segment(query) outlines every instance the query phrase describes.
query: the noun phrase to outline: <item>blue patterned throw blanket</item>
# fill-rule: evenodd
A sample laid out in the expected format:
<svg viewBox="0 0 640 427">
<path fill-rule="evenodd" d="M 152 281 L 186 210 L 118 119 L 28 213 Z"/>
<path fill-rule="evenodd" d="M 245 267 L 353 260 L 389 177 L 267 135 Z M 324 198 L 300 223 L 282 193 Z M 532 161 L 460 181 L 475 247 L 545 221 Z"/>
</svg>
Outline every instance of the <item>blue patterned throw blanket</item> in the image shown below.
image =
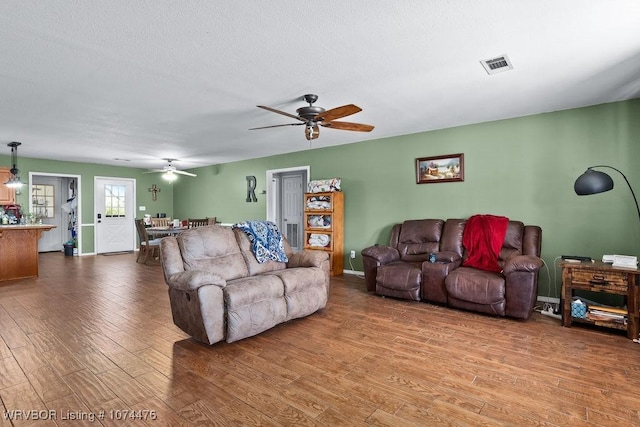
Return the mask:
<svg viewBox="0 0 640 427">
<path fill-rule="evenodd" d="M 263 263 L 270 260 L 280 262 L 289 262 L 284 250 L 283 237 L 276 224 L 270 221 L 264 221 L 252 220 L 237 223 L 233 225 L 233 228 L 237 228 L 243 231 L 248 237 L 251 243 L 251 248 L 255 255 L 258 263 Z"/>
</svg>

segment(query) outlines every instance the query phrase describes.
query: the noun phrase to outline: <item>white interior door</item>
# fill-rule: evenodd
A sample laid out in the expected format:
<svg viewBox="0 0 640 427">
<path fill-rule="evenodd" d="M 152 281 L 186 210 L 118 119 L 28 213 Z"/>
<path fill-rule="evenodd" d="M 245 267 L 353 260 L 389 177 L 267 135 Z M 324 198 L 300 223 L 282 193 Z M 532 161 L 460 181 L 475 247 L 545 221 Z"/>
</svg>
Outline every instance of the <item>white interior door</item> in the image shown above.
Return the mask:
<svg viewBox="0 0 640 427">
<path fill-rule="evenodd" d="M 302 250 L 303 235 L 303 175 L 300 173 L 283 174 L 281 178 L 282 192 L 282 199 L 281 213 L 282 223 L 280 227 L 294 251 Z"/>
<path fill-rule="evenodd" d="M 95 177 L 95 219 L 96 253 L 103 253 L 133 251 L 135 247 L 135 225 L 134 221 L 135 207 L 135 181 L 130 179 L 106 178 L 99 178 Z"/>
<path fill-rule="evenodd" d="M 303 221 L 304 195 L 310 174 L 310 166 L 299 166 L 290 168 L 269 170 L 266 171 L 267 194 L 266 207 L 266 219 L 277 224 L 295 251 L 303 250 L 304 232 Z M 300 176 L 301 184 L 297 190 L 293 183 L 299 178 L 293 178 L 291 182 L 287 186 L 291 191 L 287 196 L 283 195 L 284 191 L 283 177 L 296 175 Z M 293 224 L 297 224 L 297 239 L 292 232 L 295 227 L 289 227 L 286 224 L 291 220 L 288 218 L 299 218 L 291 221 Z M 291 208 L 291 212 L 283 212 Z M 286 214 L 287 222 L 283 221 Z M 293 212 L 299 209 L 299 213 Z M 288 227 L 291 231 L 286 231 Z"/>
</svg>

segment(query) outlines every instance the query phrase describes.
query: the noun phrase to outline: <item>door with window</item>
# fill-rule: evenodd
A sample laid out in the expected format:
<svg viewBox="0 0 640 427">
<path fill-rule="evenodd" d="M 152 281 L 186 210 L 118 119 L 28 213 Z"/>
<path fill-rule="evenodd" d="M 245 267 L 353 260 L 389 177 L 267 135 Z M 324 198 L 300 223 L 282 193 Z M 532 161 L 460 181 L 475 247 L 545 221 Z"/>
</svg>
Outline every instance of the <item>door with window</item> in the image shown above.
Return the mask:
<svg viewBox="0 0 640 427">
<path fill-rule="evenodd" d="M 133 251 L 135 247 L 134 217 L 135 213 L 135 181 L 130 179 L 104 178 L 95 178 L 95 220 L 96 254 L 104 253 Z"/>
<path fill-rule="evenodd" d="M 31 207 L 29 211 L 33 214 L 44 224 L 54 225 L 56 227 L 45 233 L 43 233 L 38 241 L 38 252 L 62 251 L 63 246 L 71 237 L 68 228 L 68 219 L 61 208 L 62 203 L 66 202 L 66 193 L 64 201 L 62 191 L 64 178 L 58 177 L 36 177 L 32 180 L 31 191 Z"/>
</svg>

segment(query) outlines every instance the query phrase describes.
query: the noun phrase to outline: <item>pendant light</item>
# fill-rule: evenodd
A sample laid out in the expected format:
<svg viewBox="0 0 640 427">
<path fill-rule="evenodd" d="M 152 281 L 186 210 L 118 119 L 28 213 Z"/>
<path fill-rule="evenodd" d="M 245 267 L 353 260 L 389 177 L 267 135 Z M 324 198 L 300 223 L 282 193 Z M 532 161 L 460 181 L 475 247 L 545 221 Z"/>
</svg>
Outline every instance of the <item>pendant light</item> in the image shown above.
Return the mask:
<svg viewBox="0 0 640 427">
<path fill-rule="evenodd" d="M 12 142 L 6 145 L 11 147 L 11 159 L 12 167 L 10 170 L 11 176 L 8 181 L 4 183 L 7 187 L 16 189 L 22 187 L 23 183 L 18 175 L 19 171 L 17 167 L 17 147 L 22 144 L 19 142 Z"/>
</svg>

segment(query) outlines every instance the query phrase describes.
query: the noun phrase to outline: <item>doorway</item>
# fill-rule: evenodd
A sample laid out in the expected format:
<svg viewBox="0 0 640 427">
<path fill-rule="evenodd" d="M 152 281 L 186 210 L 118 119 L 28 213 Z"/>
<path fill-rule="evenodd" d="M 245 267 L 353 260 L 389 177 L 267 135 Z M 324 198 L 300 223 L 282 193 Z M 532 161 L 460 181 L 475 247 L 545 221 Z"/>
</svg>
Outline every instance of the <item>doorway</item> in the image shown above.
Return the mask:
<svg viewBox="0 0 640 427">
<path fill-rule="evenodd" d="M 271 221 L 277 224 L 279 228 L 287 239 L 295 252 L 303 250 L 304 230 L 303 217 L 304 203 L 304 199 L 303 195 L 306 189 L 310 172 L 309 166 L 291 168 L 267 171 L 267 181 L 268 185 L 267 196 L 267 220 Z"/>
<path fill-rule="evenodd" d="M 23 215 L 29 215 L 45 224 L 56 225 L 52 229 L 42 234 L 38 242 L 38 252 L 45 252 L 62 251 L 64 244 L 70 241 L 74 241 L 79 249 L 81 245 L 81 230 L 78 223 L 80 216 L 80 205 L 79 201 L 80 193 L 80 175 L 57 174 L 34 172 L 30 172 L 28 192 L 29 196 L 28 212 L 23 211 Z"/>
<path fill-rule="evenodd" d="M 134 220 L 135 208 L 135 179 L 94 177 L 94 186 L 95 239 L 96 245 L 95 249 L 97 254 L 119 252 L 128 252 L 135 250 L 135 224 Z"/>
</svg>

